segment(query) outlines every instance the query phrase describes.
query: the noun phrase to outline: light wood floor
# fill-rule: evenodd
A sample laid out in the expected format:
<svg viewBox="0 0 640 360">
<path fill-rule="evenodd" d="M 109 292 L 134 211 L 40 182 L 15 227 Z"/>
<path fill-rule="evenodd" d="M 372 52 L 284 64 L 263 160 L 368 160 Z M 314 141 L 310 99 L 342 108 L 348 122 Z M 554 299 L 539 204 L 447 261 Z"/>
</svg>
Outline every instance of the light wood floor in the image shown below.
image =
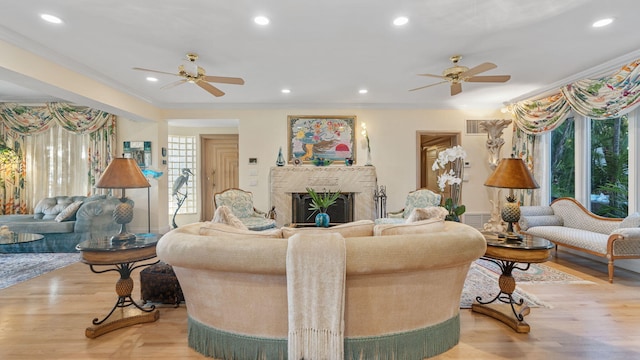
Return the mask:
<svg viewBox="0 0 640 360">
<path fill-rule="evenodd" d="M 559 259 L 554 259 L 548 264 L 579 276 L 595 283 L 574 285 L 528 285 L 523 287 L 553 308 L 534 308 L 526 319 L 531 326 L 530 334 L 518 334 L 498 321 L 467 310 L 461 310 L 461 343 L 435 359 L 640 359 L 640 274 L 617 269 L 615 283 L 610 285 L 606 279 L 606 265 L 559 251 Z M 94 317 L 103 317 L 112 306 L 115 299 L 114 285 L 117 278 L 116 273 L 92 274 L 86 264 L 78 263 L 0 291 L 0 359 L 207 359 L 187 347 L 186 310 L 184 304 L 179 308 L 165 306 L 160 308 L 160 319 L 154 323 L 142 324 L 114 331 L 95 339 L 89 339 L 84 336 L 84 331 Z M 139 274 L 135 272 L 136 287 L 133 292 L 139 295 Z"/>
</svg>

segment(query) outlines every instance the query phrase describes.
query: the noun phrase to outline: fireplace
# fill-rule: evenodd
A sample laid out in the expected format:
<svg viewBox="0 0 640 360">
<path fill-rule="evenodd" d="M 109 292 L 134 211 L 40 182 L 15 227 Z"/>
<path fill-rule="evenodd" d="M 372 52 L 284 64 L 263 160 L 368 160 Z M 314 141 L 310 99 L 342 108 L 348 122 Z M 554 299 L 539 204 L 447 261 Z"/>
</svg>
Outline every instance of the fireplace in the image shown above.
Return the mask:
<svg viewBox="0 0 640 360">
<path fill-rule="evenodd" d="M 345 223 L 353 221 L 353 205 L 354 193 L 342 193 L 336 200 L 335 204 L 331 206 L 327 209 L 327 214 L 329 215 L 331 223 Z M 310 204 L 312 199 L 308 193 L 292 193 L 292 223 L 298 224 L 313 223 L 315 222 L 315 213 L 309 209 Z"/>
<path fill-rule="evenodd" d="M 345 194 L 343 200 L 350 209 L 345 213 L 342 205 L 335 205 L 330 208 L 331 223 L 338 220 L 342 222 L 355 221 L 368 219 L 373 221 L 376 217 L 376 209 L 374 199 L 377 183 L 375 167 L 371 166 L 342 166 L 338 165 L 326 166 L 292 166 L 272 167 L 269 174 L 270 192 L 270 204 L 275 207 L 277 227 L 297 222 L 303 216 L 304 223 L 313 223 L 314 219 L 306 219 L 308 215 L 298 215 L 303 211 L 306 213 L 308 206 L 308 202 L 303 202 L 296 210 L 296 216 L 294 220 L 294 197 L 307 195 L 307 188 L 313 188 L 319 192 L 328 191 L 335 192 L 339 191 Z M 331 211 L 339 212 L 333 216 Z"/>
</svg>

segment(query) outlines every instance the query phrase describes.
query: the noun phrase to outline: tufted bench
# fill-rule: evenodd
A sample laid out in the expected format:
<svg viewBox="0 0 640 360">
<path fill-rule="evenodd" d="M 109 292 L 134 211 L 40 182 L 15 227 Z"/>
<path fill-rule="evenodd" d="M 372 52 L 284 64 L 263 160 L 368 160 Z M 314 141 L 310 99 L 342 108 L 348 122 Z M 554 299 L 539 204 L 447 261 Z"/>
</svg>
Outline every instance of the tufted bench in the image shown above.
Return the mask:
<svg viewBox="0 0 640 360">
<path fill-rule="evenodd" d="M 608 272 L 609 282 L 613 282 L 614 268 L 614 259 L 640 259 L 640 213 L 634 213 L 623 219 L 605 218 L 592 213 L 576 200 L 572 198 L 559 198 L 547 206 L 522 206 L 519 224 L 521 232 L 547 239 L 555 244 L 577 250 L 608 259 Z"/>
</svg>

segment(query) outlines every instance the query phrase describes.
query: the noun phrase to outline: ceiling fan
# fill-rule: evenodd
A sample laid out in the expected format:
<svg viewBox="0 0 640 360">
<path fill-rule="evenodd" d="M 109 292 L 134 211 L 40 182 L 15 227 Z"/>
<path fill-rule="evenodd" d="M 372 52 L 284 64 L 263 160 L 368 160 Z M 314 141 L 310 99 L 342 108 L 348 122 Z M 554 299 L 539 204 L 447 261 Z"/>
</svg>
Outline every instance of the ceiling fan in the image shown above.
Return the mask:
<svg viewBox="0 0 640 360">
<path fill-rule="evenodd" d="M 458 61 L 463 57 L 459 55 L 450 56 L 450 59 L 453 63 L 453 67 L 448 68 L 443 71 L 442 75 L 428 74 L 417 74 L 419 75 L 444 79 L 443 81 L 428 85 L 409 90 L 410 91 L 414 91 L 449 82 L 451 85 L 451 97 L 462 92 L 462 82 L 505 82 L 510 79 L 510 75 L 477 76 L 477 74 L 496 68 L 497 66 L 492 63 L 486 62 L 470 69 L 468 67 L 458 65 Z"/>
<path fill-rule="evenodd" d="M 198 58 L 198 54 L 192 53 L 186 54 L 187 62 L 178 66 L 178 73 L 174 73 L 135 67 L 132 69 L 142 71 L 179 76 L 184 78 L 164 86 L 161 88 L 170 88 L 187 82 L 196 84 L 197 85 L 214 96 L 219 97 L 225 95 L 225 93 L 216 87 L 210 84 L 210 82 L 217 83 L 243 85 L 245 81 L 241 78 L 214 76 L 208 76 L 203 68 L 199 66 L 195 63 Z"/>
</svg>

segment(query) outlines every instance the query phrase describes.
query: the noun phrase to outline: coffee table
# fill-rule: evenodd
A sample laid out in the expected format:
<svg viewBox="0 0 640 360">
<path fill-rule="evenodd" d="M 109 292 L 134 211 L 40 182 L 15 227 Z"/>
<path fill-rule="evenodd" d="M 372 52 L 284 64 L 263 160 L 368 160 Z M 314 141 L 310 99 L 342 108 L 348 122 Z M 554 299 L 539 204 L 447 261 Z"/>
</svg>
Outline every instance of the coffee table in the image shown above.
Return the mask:
<svg viewBox="0 0 640 360">
<path fill-rule="evenodd" d="M 153 305 L 149 307 L 143 307 L 139 305 L 132 299 L 131 294 L 133 287 L 133 280 L 130 275 L 133 270 L 145 266 L 149 266 L 159 261 L 148 262 L 136 265 L 136 263 L 148 260 L 156 257 L 156 244 L 160 237 L 156 234 L 137 234 L 135 240 L 121 241 L 113 241 L 106 237 L 84 241 L 77 245 L 77 250 L 81 251 L 82 261 L 90 266 L 91 271 L 95 273 L 104 273 L 114 271 L 119 272 L 120 278 L 116 284 L 116 292 L 118 296 L 116 303 L 108 314 L 101 320 L 93 318 L 93 326 L 86 328 L 85 335 L 89 338 L 94 338 L 111 331 L 124 327 L 136 324 L 156 321 L 159 317 L 159 312 Z M 102 270 L 96 270 L 96 267 L 108 267 Z"/>
<path fill-rule="evenodd" d="M 548 260 L 553 244 L 545 239 L 526 235 L 520 240 L 513 240 L 499 237 L 496 233 L 484 233 L 487 244 L 487 250 L 482 258 L 497 264 L 502 272 L 498 280 L 500 291 L 493 299 L 486 301 L 480 297 L 476 297 L 476 301 L 472 304 L 472 311 L 490 316 L 510 326 L 518 333 L 526 333 L 530 332 L 530 326 L 524 321 L 524 317 L 530 313 L 528 305 L 524 304 L 524 299 L 515 300 L 513 296 L 516 284 L 511 272 L 515 269 L 525 271 L 529 269 L 531 263 L 540 263 Z"/>
<path fill-rule="evenodd" d="M 8 235 L 0 235 L 0 244 L 5 245 L 12 244 L 23 243 L 41 240 L 44 238 L 44 235 L 31 233 L 17 233 L 13 232 Z"/>
</svg>

